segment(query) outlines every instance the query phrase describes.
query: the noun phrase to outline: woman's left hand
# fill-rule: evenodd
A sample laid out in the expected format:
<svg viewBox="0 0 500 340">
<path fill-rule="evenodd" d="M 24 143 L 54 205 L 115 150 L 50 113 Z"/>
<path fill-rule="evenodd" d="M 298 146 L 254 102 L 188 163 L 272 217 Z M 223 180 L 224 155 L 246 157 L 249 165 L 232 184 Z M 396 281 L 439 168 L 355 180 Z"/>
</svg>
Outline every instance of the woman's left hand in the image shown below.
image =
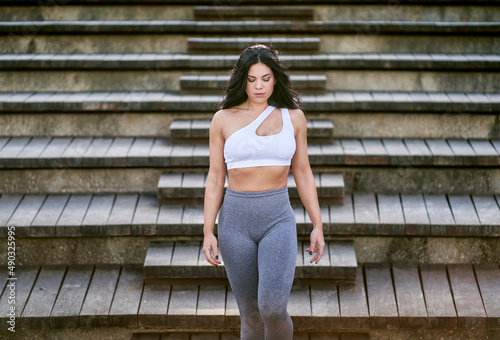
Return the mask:
<svg viewBox="0 0 500 340">
<path fill-rule="evenodd" d="M 310 261 L 311 263 L 315 262 L 317 264 L 320 260 L 323 254 L 325 243 L 323 234 L 322 230 L 318 229 L 313 229 L 310 236 L 310 247 L 305 250 L 311 255 L 316 252 L 316 254 Z"/>
</svg>

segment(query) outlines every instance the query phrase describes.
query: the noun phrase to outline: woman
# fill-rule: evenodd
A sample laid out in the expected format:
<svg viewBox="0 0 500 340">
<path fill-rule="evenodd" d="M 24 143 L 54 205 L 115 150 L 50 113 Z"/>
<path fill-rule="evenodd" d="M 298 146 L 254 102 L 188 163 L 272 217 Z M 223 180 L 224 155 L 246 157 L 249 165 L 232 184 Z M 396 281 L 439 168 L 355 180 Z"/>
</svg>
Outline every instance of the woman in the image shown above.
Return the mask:
<svg viewBox="0 0 500 340">
<path fill-rule="evenodd" d="M 214 228 L 217 214 L 223 198 L 223 192 L 227 170 L 228 184 L 219 216 L 218 231 L 221 252 L 229 281 L 237 302 L 241 318 L 241 339 L 283 340 L 293 338 L 293 325 L 286 308 L 294 277 L 297 252 L 297 239 L 295 218 L 290 203 L 287 188 L 287 179 L 291 165 L 299 194 L 313 224 L 308 251 L 310 255 L 317 254 L 309 261 L 317 263 L 321 258 L 325 244 L 315 183 L 308 159 L 306 121 L 304 114 L 298 107 L 298 95 L 290 89 L 290 81 L 278 59 L 276 52 L 268 47 L 260 44 L 249 47 L 243 51 L 231 74 L 223 101 L 219 105 L 221 109 L 214 115 L 210 128 L 210 164 L 205 193 L 204 218 L 204 239 L 203 252 L 208 262 L 217 267 L 220 263 Z"/>
</svg>

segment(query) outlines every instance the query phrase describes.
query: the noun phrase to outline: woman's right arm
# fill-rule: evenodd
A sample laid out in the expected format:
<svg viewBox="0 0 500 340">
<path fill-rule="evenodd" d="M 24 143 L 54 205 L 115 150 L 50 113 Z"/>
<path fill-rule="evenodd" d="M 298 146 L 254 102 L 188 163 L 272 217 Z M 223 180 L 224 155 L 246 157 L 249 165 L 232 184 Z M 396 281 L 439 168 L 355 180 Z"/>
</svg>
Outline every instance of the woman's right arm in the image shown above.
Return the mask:
<svg viewBox="0 0 500 340">
<path fill-rule="evenodd" d="M 223 198 L 223 192 L 226 175 L 226 167 L 223 154 L 224 140 L 222 130 L 221 114 L 219 112 L 214 115 L 210 126 L 209 141 L 210 164 L 206 182 L 204 202 L 204 235 L 203 252 L 208 262 L 213 265 L 218 266 L 221 262 L 218 255 L 217 240 L 214 234 L 215 221 Z"/>
</svg>

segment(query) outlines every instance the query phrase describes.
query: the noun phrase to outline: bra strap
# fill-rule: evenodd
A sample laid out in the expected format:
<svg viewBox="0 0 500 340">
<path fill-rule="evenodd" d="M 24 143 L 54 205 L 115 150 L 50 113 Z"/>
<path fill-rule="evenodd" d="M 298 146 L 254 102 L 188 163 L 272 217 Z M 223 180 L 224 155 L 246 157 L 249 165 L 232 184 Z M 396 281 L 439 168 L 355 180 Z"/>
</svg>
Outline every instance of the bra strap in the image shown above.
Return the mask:
<svg viewBox="0 0 500 340">
<path fill-rule="evenodd" d="M 276 107 L 270 105 L 254 120 L 252 124 L 254 124 L 258 127 L 256 129 L 260 126 L 265 119 L 273 112 Z"/>
</svg>

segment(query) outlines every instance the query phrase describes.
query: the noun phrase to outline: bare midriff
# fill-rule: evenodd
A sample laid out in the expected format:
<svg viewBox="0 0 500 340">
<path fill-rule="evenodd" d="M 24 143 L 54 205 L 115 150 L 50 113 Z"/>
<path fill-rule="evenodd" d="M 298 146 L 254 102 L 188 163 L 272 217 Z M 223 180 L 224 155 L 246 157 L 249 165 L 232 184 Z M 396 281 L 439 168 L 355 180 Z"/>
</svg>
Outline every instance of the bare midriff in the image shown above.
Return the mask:
<svg viewBox="0 0 500 340">
<path fill-rule="evenodd" d="M 290 168 L 289 166 L 265 166 L 261 167 L 241 168 L 228 170 L 228 186 L 230 190 L 251 192 L 275 190 L 287 186 L 287 180 Z"/>
</svg>

